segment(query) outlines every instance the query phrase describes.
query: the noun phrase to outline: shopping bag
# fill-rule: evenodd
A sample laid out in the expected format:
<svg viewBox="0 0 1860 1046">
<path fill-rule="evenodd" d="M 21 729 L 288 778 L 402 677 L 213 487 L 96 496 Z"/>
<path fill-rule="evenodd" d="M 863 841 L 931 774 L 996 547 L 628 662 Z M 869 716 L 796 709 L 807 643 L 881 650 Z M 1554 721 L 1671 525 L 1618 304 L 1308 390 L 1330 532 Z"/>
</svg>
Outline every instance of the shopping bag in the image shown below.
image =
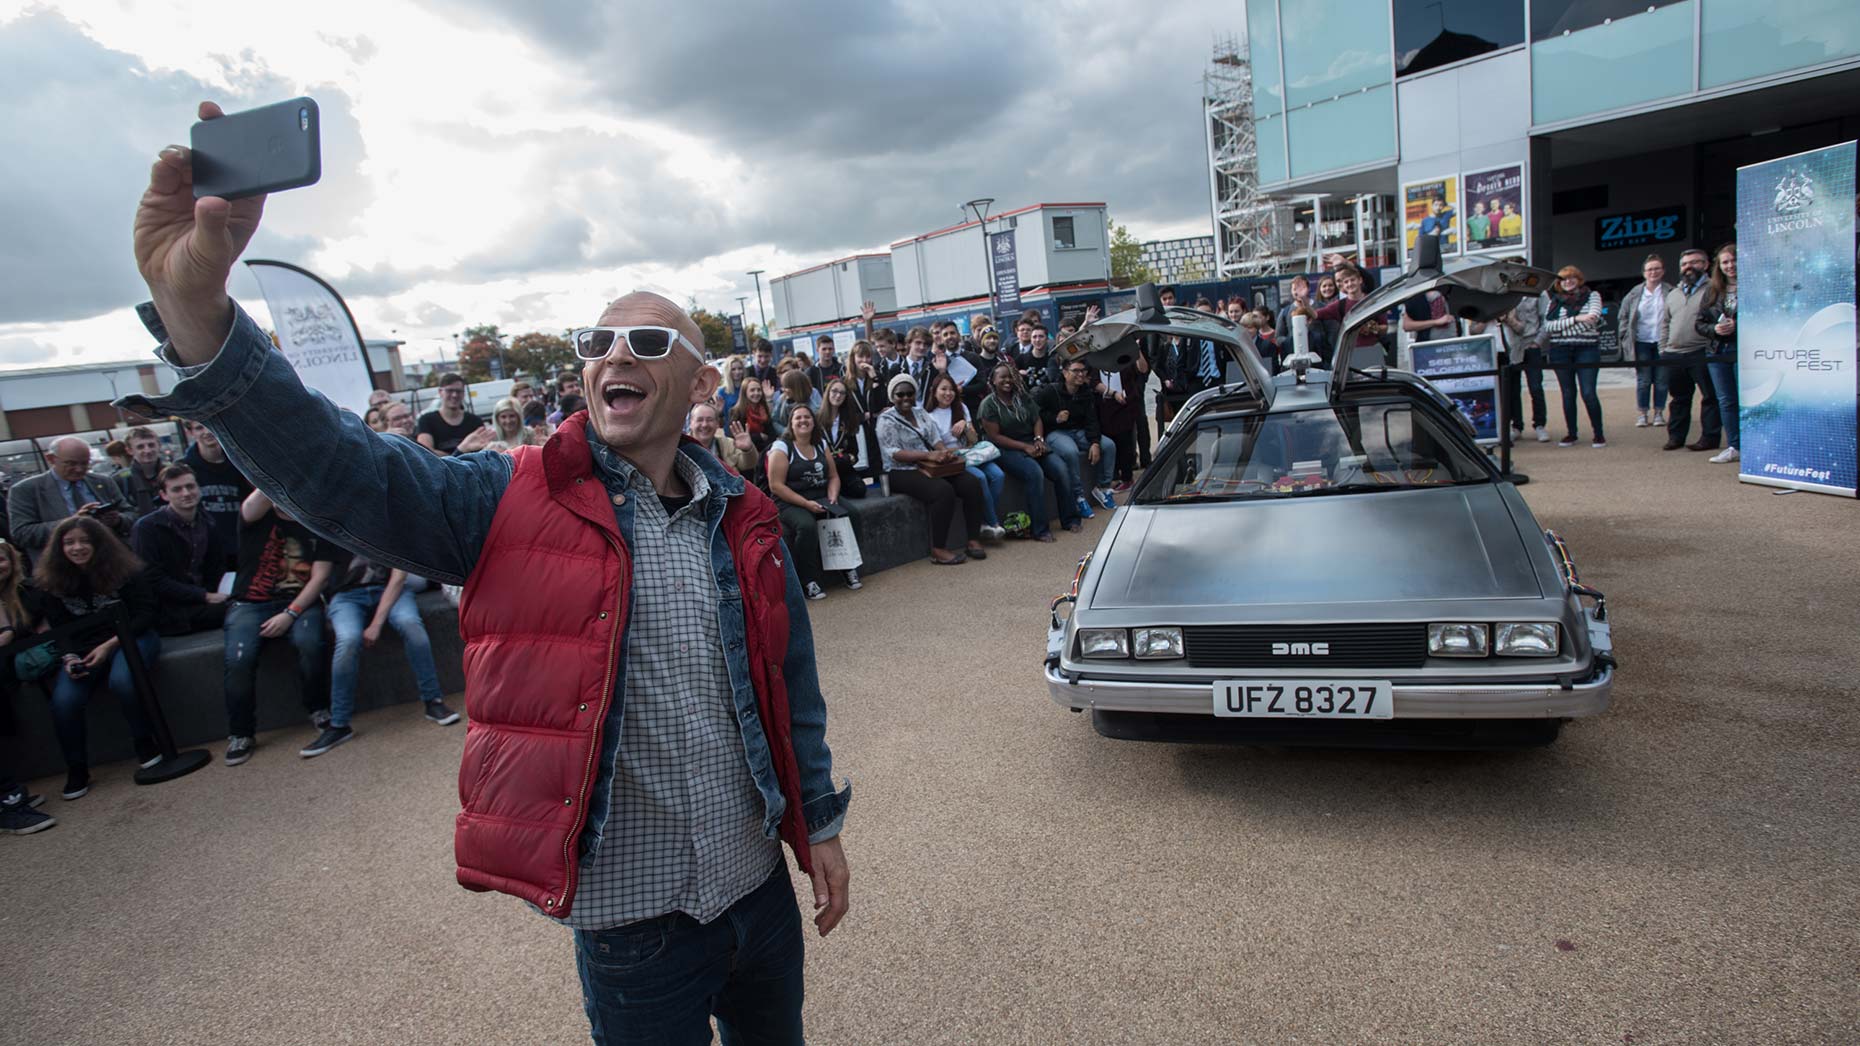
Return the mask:
<svg viewBox="0 0 1860 1046">
<path fill-rule="evenodd" d="M 823 569 L 827 571 L 844 571 L 856 569 L 863 563 L 850 518 L 826 518 L 817 521 L 817 533 Z"/>
</svg>

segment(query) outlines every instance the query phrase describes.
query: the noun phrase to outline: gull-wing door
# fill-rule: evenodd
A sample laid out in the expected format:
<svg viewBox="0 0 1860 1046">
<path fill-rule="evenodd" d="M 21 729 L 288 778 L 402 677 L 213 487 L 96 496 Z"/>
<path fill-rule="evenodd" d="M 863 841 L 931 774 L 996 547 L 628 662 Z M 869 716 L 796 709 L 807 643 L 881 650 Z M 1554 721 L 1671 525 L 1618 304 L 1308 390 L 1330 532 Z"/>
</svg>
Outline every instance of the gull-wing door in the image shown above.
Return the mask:
<svg viewBox="0 0 1860 1046">
<path fill-rule="evenodd" d="M 1145 347 L 1168 337 L 1215 342 L 1234 360 L 1250 393 L 1263 400 L 1270 394 L 1271 376 L 1255 349 L 1252 333 L 1219 316 L 1189 308 L 1162 306 L 1155 286 L 1147 282 L 1137 288 L 1137 306 L 1090 323 L 1059 343 L 1054 350 L 1061 366 L 1081 357 L 1096 370 L 1118 370 L 1131 364 Z"/>
</svg>

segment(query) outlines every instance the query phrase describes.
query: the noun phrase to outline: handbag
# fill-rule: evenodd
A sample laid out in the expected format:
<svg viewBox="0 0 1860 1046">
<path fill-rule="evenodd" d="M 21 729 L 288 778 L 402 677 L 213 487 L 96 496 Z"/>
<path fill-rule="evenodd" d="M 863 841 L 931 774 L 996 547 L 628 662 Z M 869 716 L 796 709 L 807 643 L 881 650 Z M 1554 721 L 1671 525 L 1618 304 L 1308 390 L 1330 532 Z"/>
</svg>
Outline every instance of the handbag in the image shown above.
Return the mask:
<svg viewBox="0 0 1860 1046">
<path fill-rule="evenodd" d="M 29 648 L 13 657 L 13 669 L 16 676 L 21 682 L 29 682 L 44 678 L 55 670 L 60 662 L 56 654 L 53 642 L 48 641 Z"/>
<path fill-rule="evenodd" d="M 862 556 L 855 536 L 850 518 L 842 515 L 823 518 L 816 523 L 818 544 L 823 570 L 838 572 L 857 569 L 862 563 Z"/>
<path fill-rule="evenodd" d="M 919 472 L 930 478 L 947 478 L 963 473 L 967 466 L 960 453 L 955 460 L 937 464 L 919 463 L 916 467 Z M 930 440 L 917 428 L 911 426 L 911 431 L 916 434 L 927 450 L 933 453 L 940 449 L 932 444 Z"/>
<path fill-rule="evenodd" d="M 1000 449 L 991 441 L 984 439 L 963 450 L 962 455 L 967 466 L 978 466 L 995 461 L 1000 457 Z"/>
</svg>

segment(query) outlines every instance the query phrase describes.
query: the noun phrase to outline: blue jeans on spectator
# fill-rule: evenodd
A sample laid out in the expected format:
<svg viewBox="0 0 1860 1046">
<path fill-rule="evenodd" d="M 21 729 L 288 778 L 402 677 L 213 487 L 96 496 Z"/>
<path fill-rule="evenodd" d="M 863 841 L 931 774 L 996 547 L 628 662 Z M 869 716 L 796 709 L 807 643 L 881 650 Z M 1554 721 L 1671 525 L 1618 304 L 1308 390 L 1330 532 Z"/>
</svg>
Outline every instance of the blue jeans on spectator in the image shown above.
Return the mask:
<svg viewBox="0 0 1860 1046">
<path fill-rule="evenodd" d="M 156 754 L 153 731 L 136 691 L 123 653 L 119 650 L 112 654 L 107 664 L 91 671 L 81 678 L 73 678 L 61 664 L 54 678 L 51 706 L 56 734 L 68 768 L 89 767 L 85 710 L 88 699 L 104 683 L 118 699 L 129 728 L 139 759 L 147 759 Z M 146 631 L 136 638 L 138 650 L 151 669 L 161 646 L 159 635 Z"/>
<path fill-rule="evenodd" d="M 1052 452 L 1036 459 L 1020 450 L 1003 447 L 997 463 L 1005 474 L 1014 476 L 1022 485 L 1025 503 L 1035 537 L 1050 533 L 1050 522 L 1046 513 L 1046 485 L 1049 481 L 1054 487 L 1061 523 L 1067 523 L 1078 517 L 1075 502 L 1067 497 L 1070 481 L 1063 465 Z"/>
<path fill-rule="evenodd" d="M 1636 396 L 1637 410 L 1641 413 L 1662 411 L 1667 397 L 1666 367 L 1644 366 L 1636 370 Z M 1659 355 L 1658 343 L 1635 340 L 1634 345 L 1634 357 L 1637 362 L 1645 363 L 1657 360 Z"/>
<path fill-rule="evenodd" d="M 600 931 L 574 931 L 578 971 L 593 1041 L 600 1046 L 625 1044 L 691 1046 L 711 1043 L 710 1017 L 715 1016 L 722 1046 L 803 1043 L 804 947 L 800 915 L 785 864 L 780 862 L 771 877 L 707 925 L 677 912 Z"/>
<path fill-rule="evenodd" d="M 231 737 L 253 737 L 256 732 L 256 688 L 259 652 L 263 641 L 259 629 L 269 618 L 284 612 L 290 601 L 279 600 L 257 603 L 238 601 L 231 603 L 225 619 L 225 645 L 224 694 Z M 304 708 L 311 713 L 328 706 L 328 662 L 324 628 L 324 611 L 320 601 L 303 612 L 286 634 L 297 651 Z"/>
<path fill-rule="evenodd" d="M 984 501 L 985 513 L 984 524 L 991 526 L 999 526 L 998 500 L 1005 486 L 1005 474 L 997 462 L 989 462 L 978 466 L 972 465 L 966 467 L 966 471 L 977 478 L 981 486 Z"/>
<path fill-rule="evenodd" d="M 328 614 L 335 639 L 331 670 L 331 726 L 342 727 L 351 726 L 360 658 L 364 648 L 363 635 L 384 593 L 385 584 L 347 589 L 330 599 Z M 420 616 L 413 592 L 404 587 L 388 615 L 388 622 L 400 636 L 407 660 L 415 678 L 422 702 L 440 701 L 444 698 L 431 648 L 431 643 Z"/>
<path fill-rule="evenodd" d="M 1707 366 L 1716 395 L 1719 414 L 1722 421 L 1722 431 L 1726 446 L 1741 449 L 1737 364 L 1734 359 L 1721 362 L 1708 362 Z M 1721 346 L 1713 346 L 1712 352 L 1735 351 L 1734 346 L 1728 350 Z"/>
<path fill-rule="evenodd" d="M 1082 431 L 1060 429 L 1048 435 L 1047 440 L 1055 455 L 1060 457 L 1068 469 L 1074 498 L 1082 501 L 1092 486 L 1107 489 L 1112 486 L 1115 466 L 1115 445 L 1109 437 L 1099 437 L 1100 455 L 1098 463 L 1093 467 L 1086 459 L 1089 441 Z M 1095 471 L 1095 482 L 1088 482 L 1087 471 Z"/>
<path fill-rule="evenodd" d="M 1546 359 L 1557 375 L 1567 435 L 1572 439 L 1578 430 L 1576 403 L 1578 387 L 1591 424 L 1594 442 L 1605 441 L 1601 404 L 1596 390 L 1599 371 L 1593 367 L 1578 369 L 1578 365 L 1600 363 L 1600 346 L 1560 346 L 1552 344 L 1547 350 Z"/>
</svg>

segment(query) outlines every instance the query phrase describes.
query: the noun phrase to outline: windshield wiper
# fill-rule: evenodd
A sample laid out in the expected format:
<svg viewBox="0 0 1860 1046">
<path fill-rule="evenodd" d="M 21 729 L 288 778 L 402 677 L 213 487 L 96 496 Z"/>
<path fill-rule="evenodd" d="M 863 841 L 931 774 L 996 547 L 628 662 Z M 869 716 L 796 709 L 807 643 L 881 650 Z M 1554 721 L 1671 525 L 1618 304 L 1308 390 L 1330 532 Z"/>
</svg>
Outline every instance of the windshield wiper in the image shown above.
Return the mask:
<svg viewBox="0 0 1860 1046">
<path fill-rule="evenodd" d="M 1191 493 L 1139 501 L 1137 504 L 1148 505 L 1168 505 L 1225 502 L 1248 496 L 1235 494 Z"/>
</svg>

